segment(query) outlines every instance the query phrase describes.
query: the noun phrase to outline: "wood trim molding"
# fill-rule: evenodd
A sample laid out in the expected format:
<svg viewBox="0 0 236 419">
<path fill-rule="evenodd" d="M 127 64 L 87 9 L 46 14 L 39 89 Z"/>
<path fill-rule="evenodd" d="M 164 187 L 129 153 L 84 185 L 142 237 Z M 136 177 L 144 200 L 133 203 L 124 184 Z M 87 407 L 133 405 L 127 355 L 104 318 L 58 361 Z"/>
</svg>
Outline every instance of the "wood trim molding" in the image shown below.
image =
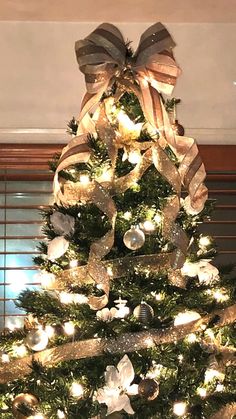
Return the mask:
<svg viewBox="0 0 236 419">
<path fill-rule="evenodd" d="M 0 170 L 9 169 L 44 171 L 48 170 L 48 162 L 52 159 L 54 155 L 61 152 L 65 144 L 14 144 L 2 143 L 0 146 Z M 236 175 L 236 145 L 206 145 L 200 144 L 199 147 L 200 153 L 204 162 L 207 172 L 231 173 Z"/>
</svg>

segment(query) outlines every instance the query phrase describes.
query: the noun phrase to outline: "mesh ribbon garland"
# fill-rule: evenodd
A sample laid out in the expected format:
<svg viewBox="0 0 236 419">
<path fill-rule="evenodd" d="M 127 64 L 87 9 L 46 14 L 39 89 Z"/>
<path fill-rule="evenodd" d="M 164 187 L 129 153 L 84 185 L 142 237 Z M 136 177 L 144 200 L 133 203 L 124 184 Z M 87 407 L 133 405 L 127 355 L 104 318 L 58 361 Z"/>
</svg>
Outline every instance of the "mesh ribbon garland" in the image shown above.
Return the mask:
<svg viewBox="0 0 236 419">
<path fill-rule="evenodd" d="M 138 181 L 150 165 L 154 164 L 157 170 L 169 183 L 173 187 L 174 195 L 168 199 L 163 210 L 163 223 L 162 230 L 163 236 L 174 244 L 176 250 L 171 254 L 171 264 L 176 273 L 171 275 L 171 280 L 179 285 L 179 271 L 185 260 L 188 244 L 188 240 L 186 234 L 175 221 L 180 207 L 181 184 L 187 191 L 190 205 L 196 213 L 201 211 L 207 198 L 207 189 L 203 183 L 206 175 L 195 141 L 191 138 L 175 136 L 170 124 L 169 118 L 161 99 L 160 93 L 171 94 L 180 71 L 173 57 L 172 50 L 175 44 L 166 28 L 160 23 L 154 24 L 142 34 L 138 48 L 133 57 L 128 57 L 127 50 L 122 34 L 114 25 L 104 23 L 83 40 L 77 41 L 75 45 L 76 54 L 80 69 L 84 73 L 87 91 L 83 100 L 79 120 L 78 136 L 72 139 L 68 146 L 63 150 L 54 179 L 54 192 L 57 201 L 68 204 L 79 202 L 93 202 L 107 215 L 111 223 L 111 230 L 103 237 L 91 246 L 87 267 L 87 273 L 104 291 L 104 296 L 90 304 L 96 309 L 106 305 L 109 291 L 109 277 L 102 260 L 109 252 L 113 246 L 116 215 L 116 209 L 112 196 L 117 193 L 124 192 L 136 181 Z M 139 100 L 148 123 L 158 132 L 160 137 L 158 141 L 150 142 L 143 154 L 140 161 L 130 173 L 117 179 L 113 176 L 117 154 L 117 143 L 116 132 L 109 122 L 106 110 L 106 101 L 100 102 L 103 94 L 116 80 L 118 85 L 135 93 Z M 61 186 L 58 177 L 60 171 L 76 163 L 89 161 L 90 152 L 87 142 L 87 134 L 97 132 L 106 144 L 111 162 L 110 178 L 108 182 L 91 181 L 86 187 L 78 183 L 64 182 Z M 179 164 L 178 169 L 165 151 L 166 146 L 170 146 L 178 158 Z M 92 119 L 89 113 L 99 105 L 99 115 L 97 123 Z"/>
</svg>

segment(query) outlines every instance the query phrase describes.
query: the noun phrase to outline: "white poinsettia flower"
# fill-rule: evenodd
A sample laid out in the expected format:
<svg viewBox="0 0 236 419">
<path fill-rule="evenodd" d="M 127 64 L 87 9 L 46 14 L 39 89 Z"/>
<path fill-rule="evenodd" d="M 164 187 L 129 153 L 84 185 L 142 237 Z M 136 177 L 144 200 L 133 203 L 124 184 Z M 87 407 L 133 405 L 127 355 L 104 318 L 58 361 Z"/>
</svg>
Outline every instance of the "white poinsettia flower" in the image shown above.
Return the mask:
<svg viewBox="0 0 236 419">
<path fill-rule="evenodd" d="M 105 403 L 107 406 L 107 415 L 111 414 L 114 412 L 123 410 L 130 414 L 134 414 L 128 395 L 134 395 L 138 394 L 138 385 L 135 384 L 131 385 L 134 378 L 134 370 L 131 362 L 127 355 L 125 355 L 120 361 L 117 366 L 117 368 L 113 366 L 107 366 L 105 374 L 105 381 L 106 383 L 104 387 L 98 390 L 97 397 L 97 401 L 100 403 Z"/>
<path fill-rule="evenodd" d="M 106 307 L 101 310 L 97 311 L 96 315 L 99 320 L 107 322 L 111 321 L 112 319 L 116 317 L 117 313 L 118 310 L 114 307 L 113 307 L 110 309 L 109 309 Z"/>
<path fill-rule="evenodd" d="M 219 273 L 218 269 L 206 260 L 201 260 L 203 261 L 198 262 L 198 273 L 197 273 L 199 280 L 200 283 L 209 284 L 214 281 L 219 279 Z"/>
<path fill-rule="evenodd" d="M 204 259 L 194 263 L 186 261 L 183 266 L 181 270 L 181 274 L 191 277 L 199 276 L 198 277 L 200 283 L 209 284 L 214 281 L 219 279 L 219 273 L 218 269 L 214 266 L 207 260 Z"/>
<path fill-rule="evenodd" d="M 67 214 L 64 214 L 58 211 L 55 211 L 50 217 L 50 221 L 56 233 L 64 236 L 73 233 L 75 224 L 75 218 Z"/>
<path fill-rule="evenodd" d="M 60 257 L 67 251 L 69 246 L 69 242 L 62 236 L 58 236 L 60 237 L 55 237 L 48 245 L 47 253 L 48 257 L 48 259 L 53 261 L 54 260 Z"/>
</svg>

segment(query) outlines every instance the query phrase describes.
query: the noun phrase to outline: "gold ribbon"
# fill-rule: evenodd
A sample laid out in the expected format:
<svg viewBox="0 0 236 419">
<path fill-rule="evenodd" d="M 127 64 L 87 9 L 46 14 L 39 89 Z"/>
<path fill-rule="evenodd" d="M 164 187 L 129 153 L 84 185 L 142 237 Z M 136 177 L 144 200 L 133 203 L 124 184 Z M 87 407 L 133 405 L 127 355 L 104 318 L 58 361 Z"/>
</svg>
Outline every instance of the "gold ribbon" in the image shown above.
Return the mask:
<svg viewBox="0 0 236 419">
<path fill-rule="evenodd" d="M 115 338 L 106 339 L 96 338 L 80 341 L 75 341 L 47 349 L 26 357 L 12 360 L 7 364 L 0 364 L 0 384 L 8 383 L 16 379 L 21 379 L 32 372 L 31 364 L 33 360 L 41 363 L 46 367 L 52 367 L 61 362 L 76 359 L 80 359 L 104 355 L 104 353 L 108 353 L 112 354 L 119 353 L 127 353 L 144 349 L 150 348 L 150 340 L 153 346 L 176 342 L 193 332 L 202 331 L 202 326 L 207 324 L 213 319 L 218 318 L 217 327 L 222 327 L 236 321 L 236 304 L 223 309 L 214 311 L 201 318 L 179 326 L 173 326 L 166 329 L 154 329 L 138 332 L 133 332 L 122 334 Z M 230 357 L 226 356 L 226 364 L 235 364 L 235 357 Z M 221 353 L 222 346 L 219 350 Z"/>
<path fill-rule="evenodd" d="M 187 251 L 188 241 L 186 234 L 175 222 L 180 206 L 181 183 L 189 193 L 190 206 L 197 212 L 201 211 L 207 198 L 207 190 L 203 183 L 206 174 L 194 140 L 186 137 L 177 137 L 172 130 L 168 116 L 160 96 L 159 92 L 170 94 L 175 84 L 180 71 L 173 57 L 172 50 L 175 44 L 166 28 L 160 23 L 156 23 L 146 30 L 141 37 L 136 53 L 132 58 L 128 57 L 127 50 L 122 34 L 114 25 L 104 23 L 83 40 L 77 41 L 75 45 L 76 54 L 80 69 L 85 75 L 87 92 L 83 100 L 79 120 L 78 136 L 72 139 L 68 146 L 63 150 L 54 179 L 54 190 L 57 201 L 64 203 L 76 202 L 80 200 L 94 203 L 107 214 L 112 226 L 110 231 L 96 243 L 92 243 L 88 264 L 88 272 L 95 282 L 101 286 L 105 294 L 100 306 L 105 305 L 109 290 L 109 279 L 105 272 L 104 264 L 100 261 L 110 250 L 113 244 L 116 213 L 112 195 L 125 191 L 136 181 L 140 178 L 150 165 L 154 164 L 159 173 L 169 182 L 174 191 L 175 195 L 167 200 L 163 213 L 163 236 L 172 242 L 176 248 L 171 257 L 171 262 L 174 269 L 179 270 L 184 263 Z M 139 99 L 146 119 L 161 134 L 158 142 L 152 143 L 142 155 L 140 163 L 128 174 L 118 179 L 114 179 L 114 172 L 117 154 L 116 133 L 108 120 L 106 113 L 106 102 L 100 105 L 98 122 L 92 119 L 89 112 L 95 109 L 106 89 L 116 81 L 122 87 L 133 91 Z M 87 142 L 87 133 L 93 133 L 97 131 L 107 146 L 112 168 L 111 173 L 111 181 L 104 183 L 92 181 L 85 191 L 80 185 L 69 182 L 60 183 L 58 177 L 60 171 L 78 162 L 87 162 L 90 156 L 90 152 Z M 178 170 L 165 151 L 166 144 L 171 147 L 180 160 Z M 177 283 L 181 283 L 179 272 L 172 276 L 172 280 L 178 277 Z M 94 305 L 97 309 L 100 303 Z M 119 90 L 115 97 L 120 95 Z"/>
</svg>

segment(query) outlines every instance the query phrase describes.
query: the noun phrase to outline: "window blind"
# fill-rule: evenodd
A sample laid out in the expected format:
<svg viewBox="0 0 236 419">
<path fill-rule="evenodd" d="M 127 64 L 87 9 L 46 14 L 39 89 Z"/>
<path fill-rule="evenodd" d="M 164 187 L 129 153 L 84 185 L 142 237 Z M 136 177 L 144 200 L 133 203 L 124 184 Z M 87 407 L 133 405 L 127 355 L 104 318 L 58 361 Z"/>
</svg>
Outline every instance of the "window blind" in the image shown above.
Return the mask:
<svg viewBox="0 0 236 419">
<path fill-rule="evenodd" d="M 31 170 L 4 169 L 0 171 L 0 278 L 0 329 L 7 328 L 12 329 L 23 326 L 24 313 L 15 306 L 14 302 L 20 291 L 26 288 L 33 289 L 37 289 L 39 286 L 36 275 L 37 271 L 32 259 L 38 252 L 37 245 L 43 238 L 41 229 L 42 223 L 40 211 L 53 202 L 52 189 L 52 182 L 48 171 L 42 171 L 38 172 Z"/>
</svg>

